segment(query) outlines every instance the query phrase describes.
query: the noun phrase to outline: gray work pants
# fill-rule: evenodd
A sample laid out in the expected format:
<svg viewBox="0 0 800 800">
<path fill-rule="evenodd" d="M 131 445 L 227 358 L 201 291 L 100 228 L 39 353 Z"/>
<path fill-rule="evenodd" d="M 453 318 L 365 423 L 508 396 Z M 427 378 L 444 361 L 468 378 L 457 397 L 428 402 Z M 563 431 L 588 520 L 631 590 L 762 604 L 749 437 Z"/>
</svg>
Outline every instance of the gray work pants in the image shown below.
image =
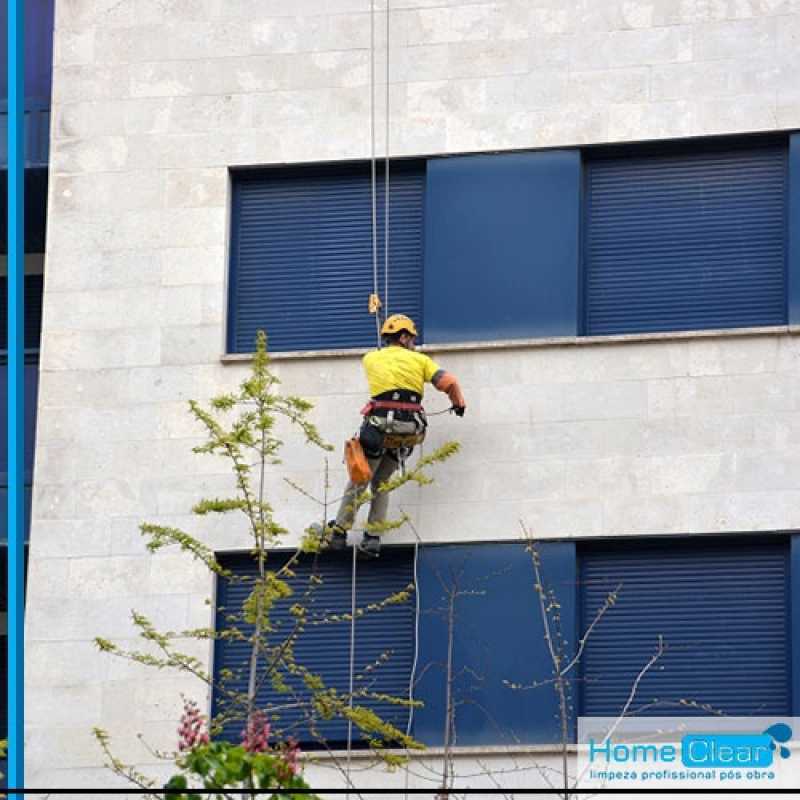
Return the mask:
<svg viewBox="0 0 800 800">
<path fill-rule="evenodd" d="M 385 521 L 387 515 L 389 500 L 389 492 L 378 492 L 378 487 L 383 483 L 389 480 L 398 466 L 398 462 L 393 456 L 393 451 L 386 450 L 379 457 L 367 459 L 372 473 L 372 478 L 369 483 L 372 493 L 368 518 L 368 523 L 373 524 Z M 355 512 L 354 505 L 359 495 L 367 488 L 367 483 L 358 484 L 348 481 L 336 519 L 336 524 L 344 530 L 352 529 L 355 519 Z"/>
</svg>

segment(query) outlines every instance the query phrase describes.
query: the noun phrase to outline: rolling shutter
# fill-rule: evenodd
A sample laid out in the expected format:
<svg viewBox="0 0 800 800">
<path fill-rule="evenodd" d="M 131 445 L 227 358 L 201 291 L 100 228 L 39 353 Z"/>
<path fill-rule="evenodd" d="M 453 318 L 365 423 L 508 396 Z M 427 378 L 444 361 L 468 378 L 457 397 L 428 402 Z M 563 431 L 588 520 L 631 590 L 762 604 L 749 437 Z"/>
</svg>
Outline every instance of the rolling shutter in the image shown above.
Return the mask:
<svg viewBox="0 0 800 800">
<path fill-rule="evenodd" d="M 408 697 L 415 642 L 414 628 L 415 600 L 411 599 L 357 617 L 355 639 L 355 688 L 367 687 L 372 691 L 403 698 Z M 271 621 L 278 628 L 273 643 L 281 643 L 294 626 L 295 618 L 288 612 L 293 603 L 304 602 L 311 620 L 351 613 L 352 556 L 326 553 L 318 557 L 316 567 L 310 557 L 303 557 L 292 582 L 297 594 L 273 607 Z M 309 625 L 295 642 L 295 661 L 322 677 L 327 687 L 346 695 L 349 689 L 350 641 L 350 622 L 344 620 L 325 624 Z M 405 548 L 384 548 L 378 560 L 357 564 L 357 607 L 361 609 L 384 600 L 413 582 L 413 551 Z M 241 693 L 247 690 L 250 647 L 247 643 L 234 640 L 217 640 L 215 652 L 215 677 L 219 680 L 220 670 L 230 669 L 235 676 L 228 686 Z M 219 581 L 217 631 L 229 627 L 226 616 L 240 611 L 253 583 Z M 273 727 L 294 736 L 307 747 L 316 745 L 302 709 L 284 708 Z M 405 732 L 409 714 L 408 707 L 357 699 L 354 704 L 371 708 L 383 719 Z M 347 723 L 339 718 L 328 721 L 316 720 L 318 728 L 331 747 L 347 741 Z M 257 693 L 257 706 L 264 709 L 291 704 L 293 695 L 275 691 L 267 680 Z M 254 578 L 257 570 L 254 560 L 245 554 L 221 558 L 222 563 L 239 578 Z M 242 720 L 225 725 L 224 736 L 232 741 L 241 741 Z M 280 674 L 300 697 L 309 696 L 300 679 L 284 673 Z M 317 574 L 322 580 L 307 603 L 302 599 L 312 574 Z M 215 715 L 226 710 L 225 703 L 216 692 L 213 711 Z M 353 729 L 353 745 L 359 746 L 359 730 Z M 241 625 L 249 636 L 253 626 Z"/>
<path fill-rule="evenodd" d="M 373 289 L 372 226 L 372 196 L 369 164 L 321 166 L 261 171 L 234 176 L 229 345 L 232 352 L 253 352 L 256 330 L 267 330 L 270 351 L 310 350 L 369 347 L 376 343 L 375 319 L 368 312 L 368 298 Z M 422 298 L 424 163 L 403 163 L 390 167 L 390 233 L 388 310 L 409 315 L 421 325 Z M 378 176 L 377 209 L 379 291 L 384 302 L 384 180 L 380 169 Z"/>
<path fill-rule="evenodd" d="M 786 254 L 786 206 L 787 152 L 785 144 L 719 149 L 688 152 L 683 149 L 586 161 L 585 278 L 585 331 L 586 335 L 779 325 L 787 323 Z"/>
<path fill-rule="evenodd" d="M 610 592 L 621 583 L 617 602 L 598 623 L 587 644 L 582 661 L 582 715 L 617 716 L 629 696 L 636 677 L 654 653 L 661 634 L 668 649 L 641 682 L 630 710 L 660 716 L 710 713 L 685 702 L 707 705 L 728 715 L 784 715 L 790 713 L 789 662 L 790 644 L 788 582 L 788 545 L 784 542 L 672 542 L 630 543 L 588 547 L 582 552 L 580 568 L 582 631 L 587 629 Z"/>
</svg>

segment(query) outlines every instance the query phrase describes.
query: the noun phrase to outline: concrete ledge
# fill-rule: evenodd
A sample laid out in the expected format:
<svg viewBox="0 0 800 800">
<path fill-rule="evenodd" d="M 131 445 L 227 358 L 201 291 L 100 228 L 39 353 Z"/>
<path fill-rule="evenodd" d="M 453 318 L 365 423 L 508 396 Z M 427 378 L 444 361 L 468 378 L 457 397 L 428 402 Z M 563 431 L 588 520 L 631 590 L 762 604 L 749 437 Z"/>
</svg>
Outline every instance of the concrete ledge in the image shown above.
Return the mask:
<svg viewBox="0 0 800 800">
<path fill-rule="evenodd" d="M 559 337 L 450 343 L 420 346 L 418 351 L 428 353 L 522 349 L 553 347 L 584 346 L 667 341 L 675 341 L 714 338 L 735 338 L 759 336 L 800 335 L 800 325 L 777 326 L 647 333 L 623 334 L 600 336 Z M 305 351 L 292 351 L 270 354 L 270 360 L 277 361 L 305 359 L 340 358 L 363 356 L 373 348 L 354 348 L 350 349 Z M 253 357 L 252 353 L 239 354 L 223 354 L 219 358 L 223 364 L 249 363 Z"/>
<path fill-rule="evenodd" d="M 510 745 L 463 746 L 450 748 L 450 753 L 457 758 L 461 757 L 482 756 L 547 755 L 558 755 L 562 752 L 560 744 L 529 745 L 518 744 Z M 431 758 L 441 758 L 445 753 L 444 747 L 431 747 L 423 750 L 389 749 L 381 752 L 388 754 L 407 757 L 411 760 L 417 760 Z M 345 759 L 349 756 L 346 750 L 336 750 L 331 752 L 315 751 L 306 755 L 306 760 L 312 763 L 316 761 L 330 761 L 338 759 Z M 352 750 L 349 758 L 363 760 L 380 760 L 369 750 Z M 577 746 L 570 743 L 567 747 L 568 753 L 573 754 L 577 752 Z"/>
</svg>

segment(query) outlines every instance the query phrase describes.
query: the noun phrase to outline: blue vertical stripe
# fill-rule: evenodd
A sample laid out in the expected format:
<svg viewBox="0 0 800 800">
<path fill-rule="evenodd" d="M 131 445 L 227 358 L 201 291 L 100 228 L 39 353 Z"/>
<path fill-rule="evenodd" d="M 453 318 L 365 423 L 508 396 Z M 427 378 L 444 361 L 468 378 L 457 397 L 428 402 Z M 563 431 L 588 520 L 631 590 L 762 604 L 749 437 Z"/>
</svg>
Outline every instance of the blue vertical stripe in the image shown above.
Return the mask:
<svg viewBox="0 0 800 800">
<path fill-rule="evenodd" d="M 23 613 L 24 595 L 24 424 L 24 305 L 23 301 L 24 277 L 24 0 L 9 0 L 8 5 L 8 245 L 8 368 L 9 388 L 8 411 L 8 464 L 9 478 L 8 523 L 9 556 L 8 563 L 8 742 L 8 782 L 11 788 L 24 786 L 24 725 L 23 721 L 24 649 Z"/>
<path fill-rule="evenodd" d="M 788 314 L 789 324 L 794 325 L 800 324 L 800 134 L 794 133 L 789 138 L 788 213 L 788 252 L 787 256 L 788 268 Z"/>
<path fill-rule="evenodd" d="M 790 565 L 790 614 L 791 668 L 792 682 L 791 686 L 792 704 L 791 712 L 794 717 L 800 716 L 800 534 L 795 534 L 791 536 Z"/>
</svg>

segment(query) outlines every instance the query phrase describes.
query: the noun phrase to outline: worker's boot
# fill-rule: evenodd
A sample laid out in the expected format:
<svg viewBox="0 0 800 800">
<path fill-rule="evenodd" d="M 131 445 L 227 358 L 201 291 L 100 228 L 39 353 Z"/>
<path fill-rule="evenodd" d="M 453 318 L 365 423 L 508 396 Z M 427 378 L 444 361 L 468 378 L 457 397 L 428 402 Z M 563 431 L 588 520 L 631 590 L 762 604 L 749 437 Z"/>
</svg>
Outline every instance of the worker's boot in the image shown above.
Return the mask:
<svg viewBox="0 0 800 800">
<path fill-rule="evenodd" d="M 380 553 L 380 537 L 365 532 L 361 541 L 358 547 L 359 552 L 365 556 L 372 558 L 377 558 Z"/>
<path fill-rule="evenodd" d="M 331 550 L 338 551 L 342 551 L 346 549 L 347 545 L 347 536 L 346 531 L 337 524 L 335 520 L 331 520 L 326 527 L 326 532 L 329 533 L 328 545 Z"/>
<path fill-rule="evenodd" d="M 325 542 L 330 550 L 337 551 L 343 551 L 347 545 L 347 534 L 345 530 L 336 524 L 335 520 L 331 520 L 324 527 L 318 523 L 311 524 L 310 529 Z"/>
</svg>

